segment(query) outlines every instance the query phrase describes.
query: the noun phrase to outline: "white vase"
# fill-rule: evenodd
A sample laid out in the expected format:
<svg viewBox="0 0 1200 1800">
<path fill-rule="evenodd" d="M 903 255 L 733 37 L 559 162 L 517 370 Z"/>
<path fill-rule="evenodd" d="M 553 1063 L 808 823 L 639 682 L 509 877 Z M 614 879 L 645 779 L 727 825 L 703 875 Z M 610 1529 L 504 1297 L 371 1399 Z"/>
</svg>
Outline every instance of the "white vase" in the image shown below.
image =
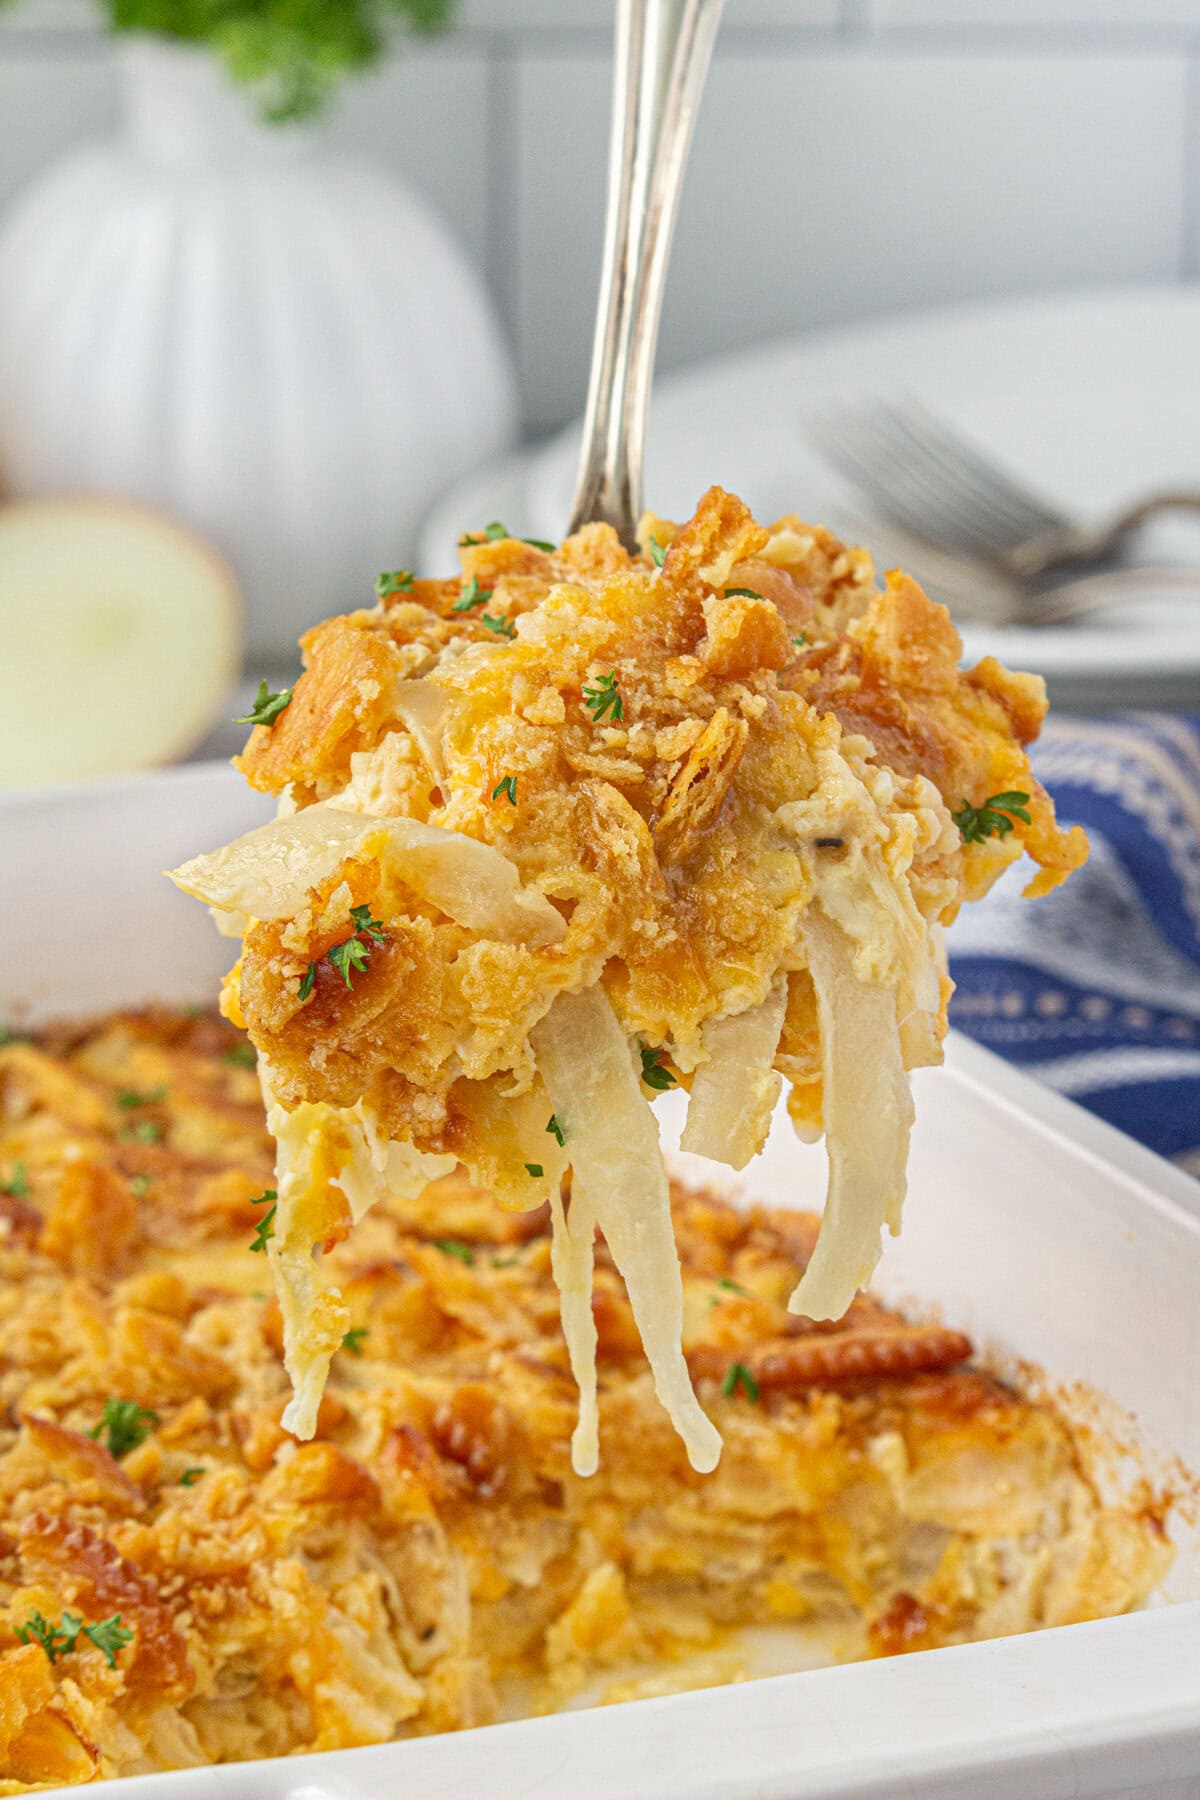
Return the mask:
<svg viewBox="0 0 1200 1800">
<path fill-rule="evenodd" d="M 0 485 L 21 496 L 83 490 L 119 493 L 159 505 L 211 536 L 232 560 L 246 588 L 249 650 L 258 660 L 287 653 L 301 629 L 333 611 L 371 602 L 375 573 L 411 561 L 419 517 L 442 484 L 513 441 L 517 408 L 510 360 L 482 286 L 446 228 L 423 201 L 373 162 L 334 150 L 321 127 L 264 126 L 206 51 L 145 37 L 123 47 L 124 125 L 118 139 L 78 149 L 36 181 L 0 231 Z"/>
</svg>

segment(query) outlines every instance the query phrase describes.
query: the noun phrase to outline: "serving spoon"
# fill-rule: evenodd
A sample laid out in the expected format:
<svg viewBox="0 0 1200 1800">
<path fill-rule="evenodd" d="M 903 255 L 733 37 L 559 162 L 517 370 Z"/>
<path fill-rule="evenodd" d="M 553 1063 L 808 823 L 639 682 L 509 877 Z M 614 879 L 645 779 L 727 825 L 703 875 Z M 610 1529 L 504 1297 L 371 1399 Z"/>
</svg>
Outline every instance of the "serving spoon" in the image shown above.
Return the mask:
<svg viewBox="0 0 1200 1800">
<path fill-rule="evenodd" d="M 612 525 L 626 549 L 637 552 L 636 527 L 642 508 L 644 452 L 650 391 L 669 253 L 691 136 L 724 0 L 618 0 L 604 254 L 580 466 L 568 532 L 597 520 Z"/>
</svg>

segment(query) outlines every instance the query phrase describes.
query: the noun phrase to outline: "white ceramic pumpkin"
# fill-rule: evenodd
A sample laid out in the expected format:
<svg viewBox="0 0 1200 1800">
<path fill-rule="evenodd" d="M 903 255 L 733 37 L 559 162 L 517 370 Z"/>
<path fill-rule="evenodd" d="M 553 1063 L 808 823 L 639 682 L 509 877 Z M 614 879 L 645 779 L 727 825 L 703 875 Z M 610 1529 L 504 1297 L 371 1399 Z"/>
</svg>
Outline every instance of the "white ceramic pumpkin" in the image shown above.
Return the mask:
<svg viewBox="0 0 1200 1800">
<path fill-rule="evenodd" d="M 117 493 L 157 504 L 211 536 L 230 558 L 246 591 L 249 649 L 261 659 L 287 652 L 302 628 L 333 611 L 371 602 L 374 574 L 412 558 L 419 515 L 447 479 L 512 442 L 517 414 L 510 360 L 480 280 L 430 207 L 376 164 L 332 149 L 320 127 L 266 127 L 206 52 L 160 39 L 134 39 L 122 50 L 126 122 L 119 138 L 78 149 L 40 178 L 15 207 L 0 234 L 0 482 L 20 497 L 78 490 Z"/>
</svg>

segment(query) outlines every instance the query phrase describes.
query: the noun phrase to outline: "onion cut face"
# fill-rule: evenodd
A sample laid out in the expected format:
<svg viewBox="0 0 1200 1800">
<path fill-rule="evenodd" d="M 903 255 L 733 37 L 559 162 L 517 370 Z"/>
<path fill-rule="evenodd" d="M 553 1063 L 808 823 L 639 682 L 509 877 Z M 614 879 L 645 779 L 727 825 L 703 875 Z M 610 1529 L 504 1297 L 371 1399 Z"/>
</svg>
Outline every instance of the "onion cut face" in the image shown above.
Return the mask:
<svg viewBox="0 0 1200 1800">
<path fill-rule="evenodd" d="M 787 1005 L 787 975 L 777 975 L 766 998 L 757 1006 L 727 1018 L 707 1022 L 701 1036 L 708 1060 L 701 1064 L 693 1081 L 680 1147 L 686 1152 L 702 1155 L 740 1172 L 764 1146 L 783 1080 L 773 1068 Z"/>
<path fill-rule="evenodd" d="M 498 849 L 466 835 L 405 817 L 381 819 L 347 811 L 325 802 L 267 823 L 213 852 L 190 860 L 168 874 L 178 887 L 214 907 L 266 921 L 293 918 L 301 909 L 311 891 L 334 874 L 351 857 L 361 855 L 392 862 L 404 883 L 463 927 L 500 941 L 540 946 L 560 941 L 567 931 L 565 921 L 543 894 L 522 886 L 517 870 Z"/>
<path fill-rule="evenodd" d="M 822 1056 L 825 1134 L 829 1161 L 828 1192 L 817 1245 L 802 1278 L 789 1300 L 789 1311 L 819 1320 L 839 1318 L 872 1274 L 881 1254 L 881 1230 L 885 1224 L 897 1233 L 905 1190 L 908 1146 L 914 1111 L 901 1051 L 894 989 L 859 977 L 851 938 L 814 903 L 803 916 L 801 931 L 817 998 Z"/>
<path fill-rule="evenodd" d="M 592 1236 L 598 1224 L 624 1283 L 660 1401 L 681 1438 L 693 1468 L 705 1473 L 717 1466 L 721 1439 L 696 1399 L 682 1350 L 683 1290 L 669 1203 L 668 1181 L 654 1116 L 641 1091 L 628 1041 L 602 988 L 595 986 L 579 994 L 560 994 L 531 1034 L 538 1070 L 550 1097 L 573 1172 L 566 1247 L 559 1245 L 563 1325 L 574 1371 L 582 1368 L 580 1424 L 573 1444 L 576 1472 L 588 1474 L 591 1397 L 595 1362 L 595 1334 L 591 1311 Z"/>
</svg>

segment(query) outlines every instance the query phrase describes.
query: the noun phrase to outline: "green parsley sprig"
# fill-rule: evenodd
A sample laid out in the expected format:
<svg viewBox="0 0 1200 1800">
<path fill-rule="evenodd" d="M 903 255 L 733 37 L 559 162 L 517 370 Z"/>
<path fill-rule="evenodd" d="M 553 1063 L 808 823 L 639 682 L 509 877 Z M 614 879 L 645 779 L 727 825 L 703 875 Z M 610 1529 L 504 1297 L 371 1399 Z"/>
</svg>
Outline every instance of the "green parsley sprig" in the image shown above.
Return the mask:
<svg viewBox="0 0 1200 1800">
<path fill-rule="evenodd" d="M 86 1434 L 93 1440 L 104 1439 L 106 1447 L 114 1458 L 119 1460 L 143 1443 L 160 1421 L 158 1413 L 142 1406 L 135 1401 L 109 1397 L 105 1401 L 101 1420 Z"/>
<path fill-rule="evenodd" d="M 661 569 L 665 560 L 665 550 L 655 537 L 651 536 L 649 540 L 649 550 L 652 561 L 655 567 Z"/>
<path fill-rule="evenodd" d="M 511 639 L 516 635 L 515 626 L 507 614 L 493 615 L 486 612 L 481 616 L 480 623 L 493 634 Z"/>
<path fill-rule="evenodd" d="M 257 1054 L 252 1044 L 245 1042 L 239 1042 L 222 1052 L 221 1061 L 230 1066 L 251 1070 L 257 1067 Z"/>
<path fill-rule="evenodd" d="M 466 533 L 459 537 L 458 544 L 460 548 L 476 545 L 486 542 L 494 542 L 509 539 L 526 544 L 543 552 L 551 552 L 557 547 L 552 543 L 545 540 L 516 537 L 501 521 L 493 521 L 486 525 L 482 534 L 474 534 Z"/>
<path fill-rule="evenodd" d="M 669 1070 L 661 1066 L 663 1050 L 644 1047 L 641 1050 L 641 1080 L 647 1086 L 656 1091 L 666 1091 L 677 1085 L 676 1078 Z"/>
<path fill-rule="evenodd" d="M 460 1240 L 452 1238 L 434 1240 L 435 1247 L 446 1256 L 457 1260 L 469 1267 L 474 1265 L 475 1257 L 473 1248 L 468 1244 Z"/>
<path fill-rule="evenodd" d="M 385 599 L 398 592 L 412 592 L 414 580 L 412 571 L 405 569 L 382 572 L 376 577 L 375 590 L 379 599 Z"/>
<path fill-rule="evenodd" d="M 744 597 L 760 600 L 764 597 L 760 592 L 744 587 L 730 587 L 723 590 L 725 597 Z"/>
<path fill-rule="evenodd" d="M 258 1222 L 254 1238 L 249 1247 L 253 1253 L 265 1253 L 268 1243 L 274 1236 L 273 1221 L 277 1211 L 277 1190 L 267 1189 L 259 1196 L 251 1198 L 251 1205 L 269 1204 L 269 1209 Z"/>
<path fill-rule="evenodd" d="M 545 1128 L 546 1133 L 553 1136 L 561 1147 L 565 1147 L 565 1136 L 564 1131 L 555 1114 L 552 1114 Z"/>
<path fill-rule="evenodd" d="M 761 1398 L 759 1385 L 749 1368 L 743 1363 L 736 1361 L 730 1364 L 720 1390 L 725 1397 L 733 1397 L 740 1388 L 750 1403 L 757 1404 Z"/>
<path fill-rule="evenodd" d="M 349 937 L 330 947 L 324 958 L 341 976 L 347 988 L 353 986 L 353 973 L 362 971 L 368 966 L 373 942 L 385 942 L 388 935 L 380 920 L 373 917 L 368 903 L 350 908 L 350 919 L 355 928 Z M 317 961 L 313 960 L 299 983 L 298 996 L 303 1003 L 312 994 L 316 982 Z"/>
<path fill-rule="evenodd" d="M 13 1163 L 8 1179 L 0 1184 L 0 1193 L 18 1200 L 27 1199 L 30 1191 L 27 1176 L 26 1165 L 21 1159 Z"/>
<path fill-rule="evenodd" d="M 362 1348 L 363 1341 L 369 1334 L 369 1327 L 359 1327 L 347 1330 L 343 1337 L 341 1347 L 354 1356 L 361 1357 L 363 1353 Z"/>
<path fill-rule="evenodd" d="M 477 606 L 486 605 L 492 597 L 493 589 L 481 587 L 476 577 L 472 575 L 462 586 L 460 596 L 451 609 L 455 613 L 471 612 Z"/>
<path fill-rule="evenodd" d="M 116 1613 L 101 1621 L 87 1624 L 81 1615 L 64 1610 L 59 1625 L 55 1626 L 38 1611 L 33 1612 L 23 1625 L 16 1628 L 16 1636 L 22 1644 L 36 1643 L 41 1647 L 52 1665 L 61 1657 L 74 1652 L 81 1635 L 87 1638 L 104 1656 L 109 1668 L 115 1668 L 117 1653 L 134 1638 L 133 1631 L 121 1625 L 121 1615 Z"/>
<path fill-rule="evenodd" d="M 615 670 L 601 677 L 593 684 L 585 684 L 582 691 L 586 707 L 591 713 L 594 722 L 599 723 L 609 714 L 615 723 L 623 719 L 623 699 L 618 688 L 618 678 Z"/>
<path fill-rule="evenodd" d="M 996 836 L 1002 839 L 1013 831 L 1015 819 L 1020 819 L 1028 825 L 1031 821 L 1028 809 L 1030 795 L 1017 789 L 991 795 L 977 808 L 964 800 L 958 810 L 951 814 L 965 843 L 980 843 L 990 836 Z"/>
<path fill-rule="evenodd" d="M 533 1179 L 542 1179 L 544 1176 L 544 1170 L 543 1165 L 536 1163 L 529 1162 L 524 1165 L 527 1174 Z"/>
<path fill-rule="evenodd" d="M 130 1110 L 148 1107 L 160 1104 L 167 1098 L 168 1090 L 164 1083 L 148 1090 L 126 1089 L 118 1089 L 115 1095 L 116 1105 L 121 1109 Z"/>
<path fill-rule="evenodd" d="M 517 775 L 511 774 L 499 782 L 493 790 L 491 797 L 494 802 L 505 794 L 513 806 L 517 806 Z"/>
<path fill-rule="evenodd" d="M 291 702 L 294 690 L 289 688 L 272 693 L 266 681 L 261 680 L 251 710 L 247 715 L 238 716 L 233 723 L 270 727 Z"/>
</svg>

